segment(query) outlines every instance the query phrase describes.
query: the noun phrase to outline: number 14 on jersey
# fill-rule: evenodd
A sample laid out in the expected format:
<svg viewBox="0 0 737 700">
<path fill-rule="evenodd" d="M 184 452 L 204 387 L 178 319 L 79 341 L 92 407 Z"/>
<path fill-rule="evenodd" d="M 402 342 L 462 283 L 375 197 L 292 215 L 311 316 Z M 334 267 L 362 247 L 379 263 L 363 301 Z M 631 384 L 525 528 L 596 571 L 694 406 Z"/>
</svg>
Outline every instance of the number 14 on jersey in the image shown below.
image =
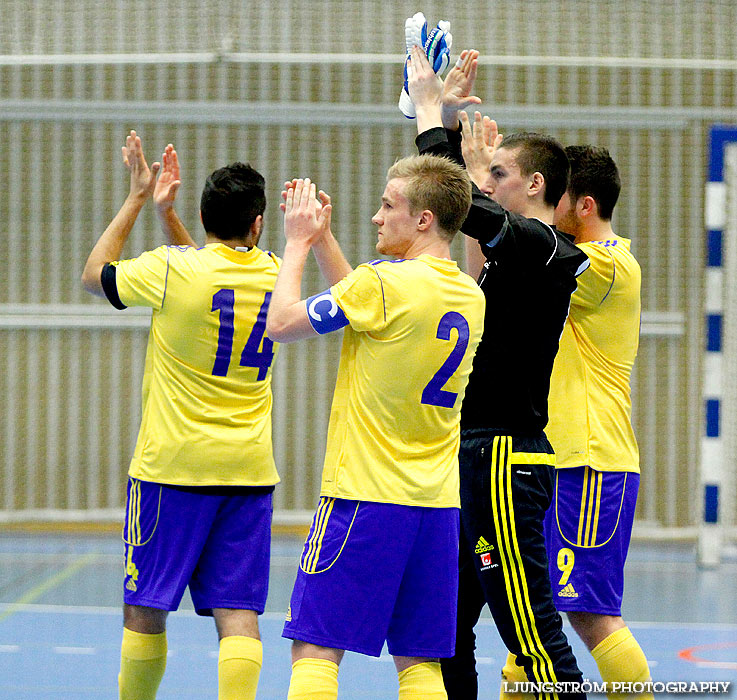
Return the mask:
<svg viewBox="0 0 737 700">
<path fill-rule="evenodd" d="M 226 376 L 229 368 L 233 346 L 235 293 L 233 289 L 221 289 L 213 295 L 211 311 L 215 312 L 219 311 L 219 323 L 218 344 L 212 374 L 216 376 Z M 257 380 L 264 380 L 273 361 L 274 356 L 273 343 L 265 334 L 267 314 L 272 292 L 267 292 L 240 358 L 240 366 L 259 368 Z"/>
</svg>

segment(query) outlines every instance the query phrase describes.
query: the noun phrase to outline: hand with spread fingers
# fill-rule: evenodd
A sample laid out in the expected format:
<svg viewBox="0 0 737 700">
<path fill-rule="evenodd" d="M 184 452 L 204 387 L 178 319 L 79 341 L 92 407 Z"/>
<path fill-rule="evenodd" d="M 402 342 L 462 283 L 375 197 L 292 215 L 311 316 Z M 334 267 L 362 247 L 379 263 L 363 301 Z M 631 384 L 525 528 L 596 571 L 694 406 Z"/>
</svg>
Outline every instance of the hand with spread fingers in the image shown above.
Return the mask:
<svg viewBox="0 0 737 700">
<path fill-rule="evenodd" d="M 481 113 L 477 111 L 474 114 L 474 123 L 472 128 L 468 115 L 461 110 L 459 116 L 462 127 L 463 138 L 461 146 L 463 158 L 469 175 L 476 186 L 482 188 L 488 177 L 493 157 L 503 138 L 498 132 L 497 123 L 487 116 L 482 117 Z"/>
<path fill-rule="evenodd" d="M 465 109 L 471 105 L 481 104 L 481 98 L 471 94 L 476 78 L 479 52 L 472 49 L 462 51 L 458 60 L 445 79 L 441 97 L 442 119 L 445 129 L 455 130 L 459 129 L 458 112 Z"/>
</svg>

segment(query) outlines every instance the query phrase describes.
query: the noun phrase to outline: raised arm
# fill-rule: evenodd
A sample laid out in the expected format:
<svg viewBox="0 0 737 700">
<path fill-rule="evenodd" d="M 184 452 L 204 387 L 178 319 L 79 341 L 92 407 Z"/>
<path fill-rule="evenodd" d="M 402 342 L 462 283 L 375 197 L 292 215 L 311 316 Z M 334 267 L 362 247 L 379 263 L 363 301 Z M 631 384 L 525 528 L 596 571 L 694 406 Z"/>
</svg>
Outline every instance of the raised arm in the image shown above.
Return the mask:
<svg viewBox="0 0 737 700">
<path fill-rule="evenodd" d="M 140 211 L 148 198 L 152 196 L 156 180 L 156 174 L 160 168 L 160 163 L 156 162 L 149 168 L 144 157 L 140 137 L 132 130 L 126 139 L 126 145 L 122 148 L 123 162 L 130 172 L 130 188 L 129 193 L 121 208 L 100 237 L 88 257 L 82 276 L 82 283 L 87 292 L 105 298 L 101 278 L 102 269 L 106 264 L 120 259 L 124 245 L 130 233 Z"/>
<path fill-rule="evenodd" d="M 419 152 L 447 157 L 465 166 L 461 152 L 461 134 L 458 117 L 459 111 L 472 104 L 479 104 L 481 99 L 470 94 L 476 77 L 478 58 L 478 52 L 474 50 L 464 50 L 456 64 L 451 70 L 442 86 L 440 97 L 440 121 L 434 107 L 431 114 L 424 116 L 422 123 L 418 122 L 418 135 L 416 142 Z M 423 65 L 423 70 L 415 76 L 416 90 L 422 87 L 421 81 L 427 81 L 434 90 L 437 86 L 430 79 Z M 420 57 L 415 63 L 422 64 Z M 435 100 L 437 96 L 433 91 L 432 96 Z M 424 96 L 417 98 L 423 100 Z"/>
<path fill-rule="evenodd" d="M 266 331 L 269 338 L 278 342 L 289 342 L 318 335 L 309 320 L 306 301 L 301 298 L 301 282 L 306 259 L 313 244 L 323 233 L 331 212 L 331 205 L 327 203 L 321 206 L 317 201 L 315 185 L 308 179 L 298 179 L 286 191 L 284 226 L 286 242 L 281 265 L 269 307 Z"/>
<path fill-rule="evenodd" d="M 492 158 L 502 139 L 502 135 L 498 134 L 496 122 L 486 117 L 482 118 L 480 112 L 475 112 L 474 123 L 472 128 L 466 112 L 460 112 L 459 116 L 462 126 L 462 140 L 460 146 L 465 164 L 473 183 L 472 196 L 472 204 L 468 215 L 461 228 L 463 233 L 485 244 L 494 245 L 499 241 L 509 222 L 508 213 L 483 191 L 487 186 Z M 473 242 L 466 245 L 468 271 L 472 276 L 476 276 L 483 262 L 481 255 L 485 256 Z"/>
<path fill-rule="evenodd" d="M 162 167 L 153 192 L 153 197 L 156 213 L 161 227 L 170 245 L 197 246 L 174 209 L 174 202 L 181 183 L 180 176 L 180 168 L 177 154 L 172 144 L 168 144 L 162 156 Z"/>
<path fill-rule="evenodd" d="M 418 133 L 422 133 L 430 129 L 442 126 L 441 105 L 442 81 L 434 72 L 423 50 L 419 46 L 414 46 L 407 62 L 407 73 L 409 94 L 415 107 Z"/>
</svg>

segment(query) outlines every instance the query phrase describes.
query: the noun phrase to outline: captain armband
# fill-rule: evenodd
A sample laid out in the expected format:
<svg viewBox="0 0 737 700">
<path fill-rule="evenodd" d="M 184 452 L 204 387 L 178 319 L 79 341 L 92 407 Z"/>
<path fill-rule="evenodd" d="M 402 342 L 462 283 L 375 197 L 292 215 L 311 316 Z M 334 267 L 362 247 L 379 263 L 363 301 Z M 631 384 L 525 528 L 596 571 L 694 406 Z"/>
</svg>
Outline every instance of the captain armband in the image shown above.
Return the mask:
<svg viewBox="0 0 737 700">
<path fill-rule="evenodd" d="M 319 334 L 323 335 L 340 329 L 348 325 L 349 322 L 342 309 L 340 308 L 329 290 L 310 297 L 306 301 L 306 305 L 309 321 L 315 331 Z"/>
</svg>

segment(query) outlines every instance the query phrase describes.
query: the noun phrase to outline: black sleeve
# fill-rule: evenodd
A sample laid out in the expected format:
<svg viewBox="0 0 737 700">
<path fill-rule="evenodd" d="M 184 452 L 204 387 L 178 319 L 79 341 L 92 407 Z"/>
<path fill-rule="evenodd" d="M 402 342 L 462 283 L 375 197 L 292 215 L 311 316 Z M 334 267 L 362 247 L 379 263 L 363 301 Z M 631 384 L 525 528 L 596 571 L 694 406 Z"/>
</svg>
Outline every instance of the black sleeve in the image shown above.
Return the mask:
<svg viewBox="0 0 737 700">
<path fill-rule="evenodd" d="M 441 127 L 436 127 L 427 130 L 419 134 L 415 140 L 418 150 L 421 155 L 427 154 L 447 157 L 463 166 L 464 164 L 461 151 L 461 130 L 453 131 L 447 130 Z"/>
<path fill-rule="evenodd" d="M 496 245 L 507 233 L 510 227 L 508 213 L 498 204 L 478 189 L 475 184 L 472 184 L 472 203 L 467 217 L 460 229 L 464 234 L 476 239 L 480 242 L 485 253 L 487 247 Z"/>
<path fill-rule="evenodd" d="M 125 309 L 128 307 L 122 303 L 118 294 L 116 279 L 116 266 L 107 263 L 102 267 L 101 278 L 101 284 L 107 298 L 114 307 L 121 310 Z"/>
<path fill-rule="evenodd" d="M 472 203 L 468 216 L 460 229 L 464 234 L 476 239 L 483 244 L 493 243 L 501 239 L 508 226 L 506 211 L 480 191 L 475 184 L 472 184 Z M 461 149 L 461 130 L 455 131 L 447 130 L 441 127 L 435 127 L 419 134 L 416 139 L 416 144 L 420 155 L 427 154 L 447 157 L 464 166 Z M 486 246 L 482 246 L 482 250 L 487 254 Z"/>
</svg>

